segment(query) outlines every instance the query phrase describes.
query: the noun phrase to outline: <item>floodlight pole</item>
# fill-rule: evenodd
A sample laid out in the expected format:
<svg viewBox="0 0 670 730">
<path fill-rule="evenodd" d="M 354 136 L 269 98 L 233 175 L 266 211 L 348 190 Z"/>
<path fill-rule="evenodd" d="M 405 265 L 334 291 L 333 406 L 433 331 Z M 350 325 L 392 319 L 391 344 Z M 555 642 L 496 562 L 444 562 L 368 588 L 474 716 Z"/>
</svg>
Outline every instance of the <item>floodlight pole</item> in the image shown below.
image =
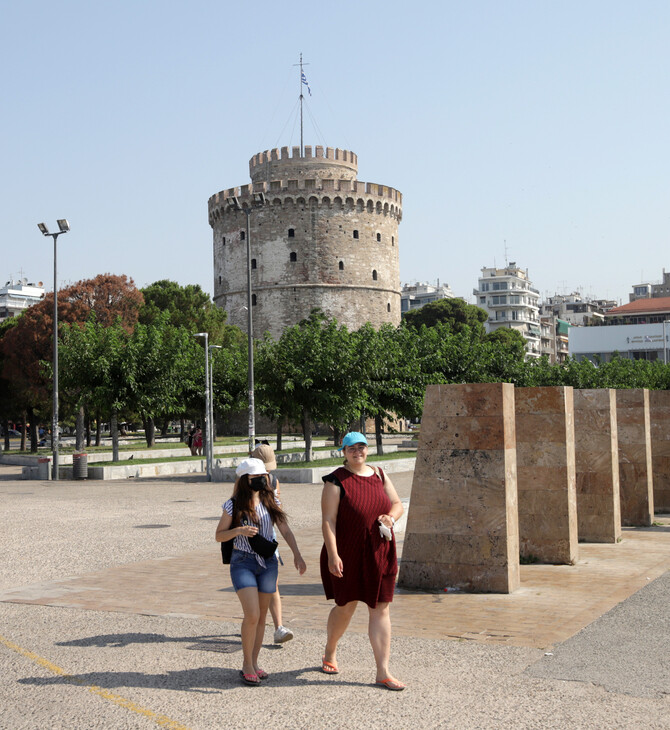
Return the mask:
<svg viewBox="0 0 670 730">
<path fill-rule="evenodd" d="M 212 476 L 212 451 L 210 415 L 211 411 L 210 390 L 209 359 L 208 333 L 197 333 L 193 335 L 196 337 L 204 337 L 205 341 L 205 450 L 206 462 L 207 480 L 211 482 Z"/>
<path fill-rule="evenodd" d="M 216 345 L 209 345 L 209 355 L 210 359 L 209 378 L 210 388 L 209 411 L 211 439 L 210 446 L 210 464 L 211 474 L 213 478 L 213 448 L 215 432 L 214 407 L 213 402 L 214 402 L 213 373 L 213 366 L 214 362 L 213 358 L 212 351 L 216 349 L 222 349 L 222 346 Z"/>
<path fill-rule="evenodd" d="M 663 326 L 663 360 L 666 365 L 668 361 L 667 358 L 667 345 L 666 324 L 670 324 L 670 320 L 664 320 L 662 324 Z"/>
<path fill-rule="evenodd" d="M 226 202 L 235 210 L 243 212 L 246 216 L 246 233 L 247 275 L 247 315 L 248 337 L 248 400 L 249 404 L 248 415 L 248 430 L 249 452 L 253 451 L 255 447 L 255 425 L 254 368 L 253 345 L 252 289 L 251 278 L 251 250 L 250 227 L 250 216 L 253 208 L 249 206 L 241 206 L 237 197 L 229 197 Z M 266 196 L 262 193 L 254 193 L 254 202 L 260 207 L 266 203 Z"/>
<path fill-rule="evenodd" d="M 54 252 L 53 258 L 54 264 L 54 288 L 53 323 L 53 395 L 52 418 L 52 480 L 59 481 L 59 435 L 58 431 L 59 415 L 58 411 L 59 401 L 59 378 L 58 345 L 58 312 L 57 289 L 57 242 L 58 236 L 69 231 L 70 227 L 67 219 L 61 219 L 57 221 L 60 231 L 51 234 L 44 223 L 39 223 L 38 227 L 44 236 L 49 236 L 53 238 Z"/>
</svg>

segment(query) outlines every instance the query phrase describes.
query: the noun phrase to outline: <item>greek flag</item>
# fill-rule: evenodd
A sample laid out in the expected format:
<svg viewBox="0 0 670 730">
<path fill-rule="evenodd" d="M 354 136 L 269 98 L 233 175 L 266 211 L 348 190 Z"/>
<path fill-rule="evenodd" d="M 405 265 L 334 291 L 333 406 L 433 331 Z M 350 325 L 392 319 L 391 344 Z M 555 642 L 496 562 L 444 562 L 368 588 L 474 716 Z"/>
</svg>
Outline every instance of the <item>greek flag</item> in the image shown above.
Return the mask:
<svg viewBox="0 0 670 730">
<path fill-rule="evenodd" d="M 312 93 L 308 82 L 304 73 L 305 72 L 301 72 L 302 83 L 307 86 L 308 92 L 311 97 Z"/>
</svg>

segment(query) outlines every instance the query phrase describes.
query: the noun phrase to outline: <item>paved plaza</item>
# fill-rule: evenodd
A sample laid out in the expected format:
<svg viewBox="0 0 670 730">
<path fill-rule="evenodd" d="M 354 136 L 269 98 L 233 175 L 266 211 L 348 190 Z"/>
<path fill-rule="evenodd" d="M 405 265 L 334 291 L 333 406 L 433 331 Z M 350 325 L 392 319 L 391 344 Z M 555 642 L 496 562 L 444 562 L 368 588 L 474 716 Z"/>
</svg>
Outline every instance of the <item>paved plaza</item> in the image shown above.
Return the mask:
<svg viewBox="0 0 670 730">
<path fill-rule="evenodd" d="M 340 675 L 328 677 L 319 671 L 329 605 L 324 598 L 319 576 L 320 528 L 320 487 L 313 485 L 282 484 L 282 498 L 309 569 L 301 578 L 290 565 L 288 548 L 281 551 L 287 563 L 279 572 L 285 622 L 297 637 L 283 646 L 272 645 L 270 625 L 260 663 L 272 676 L 260 689 L 241 686 L 240 607 L 212 536 L 231 484 L 210 484 L 195 476 L 158 480 L 22 482 L 18 468 L 0 465 L 2 571 L 0 575 L 0 728 L 212 728 L 223 724 L 243 728 L 380 728 L 412 726 L 426 728 L 670 728 L 670 517 L 656 517 L 661 526 L 624 529 L 621 543 L 614 545 L 581 544 L 576 566 L 522 565 L 520 589 L 511 595 L 397 592 L 392 608 L 393 634 L 392 671 L 409 685 L 404 693 L 392 693 L 374 686 L 374 664 L 366 633 L 366 609 L 360 607 L 340 647 Z M 410 498 L 412 473 L 391 475 L 403 501 Z"/>
</svg>

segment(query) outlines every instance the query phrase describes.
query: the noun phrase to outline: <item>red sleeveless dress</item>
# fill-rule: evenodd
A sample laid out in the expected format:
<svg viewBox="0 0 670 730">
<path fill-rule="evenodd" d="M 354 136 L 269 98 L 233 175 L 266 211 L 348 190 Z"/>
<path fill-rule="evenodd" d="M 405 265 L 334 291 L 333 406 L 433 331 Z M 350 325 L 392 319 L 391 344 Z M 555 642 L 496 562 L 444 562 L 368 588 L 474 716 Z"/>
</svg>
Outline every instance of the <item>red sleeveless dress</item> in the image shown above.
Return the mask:
<svg viewBox="0 0 670 730">
<path fill-rule="evenodd" d="M 322 479 L 340 486 L 341 493 L 336 526 L 336 540 L 339 555 L 343 563 L 343 578 L 338 578 L 328 571 L 328 557 L 325 544 L 322 549 L 320 559 L 321 576 L 326 598 L 335 599 L 336 605 L 344 605 L 351 601 L 362 601 L 374 609 L 378 603 L 392 602 L 397 572 L 397 562 L 395 534 L 390 542 L 381 537 L 377 517 L 388 512 L 392 504 L 383 487 L 383 473 L 380 468 L 381 478 L 376 474 L 366 477 L 355 475 L 343 466 Z"/>
</svg>

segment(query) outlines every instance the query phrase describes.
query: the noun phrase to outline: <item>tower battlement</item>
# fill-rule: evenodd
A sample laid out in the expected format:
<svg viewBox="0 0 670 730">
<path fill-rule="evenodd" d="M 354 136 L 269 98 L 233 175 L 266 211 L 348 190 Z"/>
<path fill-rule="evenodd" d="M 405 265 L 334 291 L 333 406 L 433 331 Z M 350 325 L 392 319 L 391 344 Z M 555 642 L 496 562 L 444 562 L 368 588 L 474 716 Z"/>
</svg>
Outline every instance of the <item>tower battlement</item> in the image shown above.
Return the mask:
<svg viewBox="0 0 670 730">
<path fill-rule="evenodd" d="M 275 148 L 254 155 L 249 162 L 250 176 L 253 182 L 276 180 L 287 178 L 313 177 L 332 178 L 355 180 L 357 173 L 357 155 L 351 151 L 317 145 L 304 147 L 304 154 L 300 155 L 300 146 L 293 146 L 289 151 L 289 147 Z"/>
</svg>

